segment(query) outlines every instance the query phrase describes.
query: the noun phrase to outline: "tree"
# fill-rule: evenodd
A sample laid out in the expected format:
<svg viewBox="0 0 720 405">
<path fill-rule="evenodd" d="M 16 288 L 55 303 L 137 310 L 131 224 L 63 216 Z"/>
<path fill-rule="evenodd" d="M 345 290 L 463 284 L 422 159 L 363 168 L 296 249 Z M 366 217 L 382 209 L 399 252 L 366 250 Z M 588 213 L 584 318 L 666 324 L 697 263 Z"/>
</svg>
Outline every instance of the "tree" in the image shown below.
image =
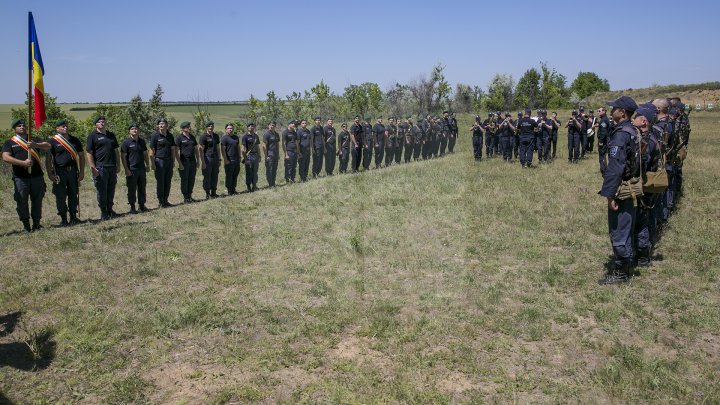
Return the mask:
<svg viewBox="0 0 720 405">
<path fill-rule="evenodd" d="M 261 129 L 264 124 L 266 120 L 266 117 L 262 116 L 263 106 L 263 102 L 255 97 L 251 93 L 248 103 L 248 109 L 245 115 L 245 120 L 248 122 L 252 122 L 256 124 L 256 127 L 259 123 Z"/>
<path fill-rule="evenodd" d="M 316 115 L 326 118 L 329 114 L 329 100 L 332 94 L 328 85 L 324 83 L 324 80 L 320 80 L 322 81 L 310 89 L 310 93 L 313 106 L 317 109 Z"/>
<path fill-rule="evenodd" d="M 368 116 L 369 111 L 379 112 L 381 107 L 381 103 L 383 96 L 382 92 L 377 84 L 368 82 L 366 82 L 360 85 L 351 85 L 345 88 L 343 95 L 343 97 L 347 102 L 352 113 L 359 115 L 362 117 Z"/>
<path fill-rule="evenodd" d="M 397 83 L 387 91 L 386 91 L 384 96 L 385 102 L 385 112 L 390 115 L 400 118 L 414 112 L 417 113 L 421 113 L 421 111 L 417 109 L 416 105 L 413 101 L 410 89 L 408 85 L 401 85 Z"/>
<path fill-rule="evenodd" d="M 496 74 L 488 85 L 488 91 L 489 97 L 486 101 L 486 108 L 491 111 L 508 111 L 512 109 L 513 105 L 513 92 L 514 82 L 511 75 L 501 74 Z"/>
<path fill-rule="evenodd" d="M 475 96 L 473 87 L 465 84 L 458 83 L 456 86 L 454 95 L 452 99 L 453 101 L 454 111 L 460 113 L 464 113 L 471 112 L 474 108 L 474 102 Z"/>
<path fill-rule="evenodd" d="M 290 119 L 302 119 L 304 107 L 304 103 L 302 97 L 300 93 L 294 91 L 291 95 L 286 96 L 285 108 L 286 114 Z"/>
<path fill-rule="evenodd" d="M 592 72 L 579 72 L 577 77 L 570 86 L 571 91 L 577 93 L 578 97 L 583 100 L 595 93 L 599 91 L 609 91 L 610 87 L 608 82 L 606 79 L 602 79 L 596 74 Z"/>
<path fill-rule="evenodd" d="M 415 105 L 413 109 L 420 113 L 438 112 L 448 103 L 450 94 L 452 90 L 445 78 L 443 73 L 445 66 L 439 63 L 433 68 L 429 80 L 426 76 L 421 75 L 416 79 L 410 82 L 406 87 L 410 94 Z"/>
<path fill-rule="evenodd" d="M 87 132 L 83 133 L 81 128 L 77 125 L 78 121 L 72 116 L 63 111 L 56 103 L 56 97 L 52 97 L 49 93 L 45 93 L 45 108 L 47 119 L 37 131 L 34 127 L 34 121 L 28 122 L 28 113 L 27 100 L 24 107 L 11 109 L 11 116 L 13 120 L 17 119 L 21 119 L 25 120 L 28 126 L 32 126 L 31 135 L 46 138 L 55 135 L 55 123 L 57 120 L 64 119 L 68 121 L 69 132 L 83 140 L 87 137 Z M 14 132 L 8 129 L 3 135 L 9 135 Z M 34 102 L 31 97 L 30 102 Z M 3 136 L 4 139 L 9 136 Z"/>
<path fill-rule="evenodd" d="M 567 97 L 568 98 L 566 86 L 566 77 L 563 75 L 558 73 L 554 68 L 550 69 L 545 62 L 541 62 L 541 84 L 539 100 L 540 106 L 547 108 L 566 108 L 568 105 Z"/>
<path fill-rule="evenodd" d="M 519 80 L 515 88 L 514 103 L 516 107 L 520 109 L 527 108 L 533 109 L 539 105 L 540 83 L 541 76 L 535 67 L 527 70 Z"/>
<path fill-rule="evenodd" d="M 280 121 L 283 116 L 284 105 L 284 101 L 279 99 L 278 98 L 273 90 L 272 90 L 267 93 L 265 102 L 262 104 L 261 111 L 261 115 L 265 117 L 269 121 Z"/>
</svg>

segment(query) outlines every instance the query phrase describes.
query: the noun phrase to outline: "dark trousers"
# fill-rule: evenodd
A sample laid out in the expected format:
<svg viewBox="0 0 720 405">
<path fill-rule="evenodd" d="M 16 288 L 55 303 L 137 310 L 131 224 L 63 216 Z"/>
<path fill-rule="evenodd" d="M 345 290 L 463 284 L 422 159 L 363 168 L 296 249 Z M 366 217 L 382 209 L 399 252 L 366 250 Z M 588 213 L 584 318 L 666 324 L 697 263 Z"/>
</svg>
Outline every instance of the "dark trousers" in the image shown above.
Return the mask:
<svg viewBox="0 0 720 405">
<path fill-rule="evenodd" d="M 127 197 L 129 205 L 133 206 L 137 202 L 140 206 L 144 206 L 146 202 L 146 188 L 147 178 L 145 169 L 131 169 L 131 175 L 126 177 Z"/>
<path fill-rule="evenodd" d="M 322 172 L 324 153 L 322 147 L 319 148 L 315 147 L 313 151 L 313 155 L 312 176 L 316 177 Z"/>
<path fill-rule="evenodd" d="M 593 150 L 595 137 L 594 135 L 592 136 L 588 136 L 587 139 L 587 145 L 586 149 L 588 152 L 592 152 Z"/>
<path fill-rule="evenodd" d="M 194 187 L 197 169 L 197 164 L 196 160 L 185 160 L 187 161 L 182 161 L 183 169 L 179 171 L 180 178 L 181 184 L 181 192 L 185 199 L 191 199 Z"/>
<path fill-rule="evenodd" d="M 644 194 L 641 198 L 642 203 L 638 203 L 636 210 L 636 216 L 634 229 L 635 239 L 635 245 L 637 249 L 648 249 L 651 247 L 653 238 L 653 232 L 655 228 L 654 211 L 655 202 L 657 199 L 657 194 Z"/>
<path fill-rule="evenodd" d="M 575 162 L 580 158 L 581 143 L 581 137 L 579 133 L 568 133 L 568 160 Z"/>
<path fill-rule="evenodd" d="M 39 224 L 42 216 L 42 202 L 46 189 L 46 185 L 43 176 L 37 176 L 28 178 L 20 178 L 14 177 L 14 198 L 16 202 L 16 210 L 20 220 L 24 222 L 32 218 L 33 222 Z M 30 201 L 30 209 L 27 207 Z"/>
<path fill-rule="evenodd" d="M 203 156 L 205 167 L 202 171 L 203 177 L 203 188 L 206 193 L 216 193 L 217 189 L 220 162 L 217 157 L 213 157 Z"/>
<path fill-rule="evenodd" d="M 65 217 L 69 211 L 73 215 L 77 214 L 78 208 L 78 170 L 76 166 L 70 166 L 68 167 L 56 167 L 56 174 L 59 178 L 58 183 L 53 183 L 52 187 L 52 191 L 55 196 L 58 215 Z"/>
<path fill-rule="evenodd" d="M 402 152 L 404 144 L 404 138 L 400 137 L 399 136 L 396 140 L 395 146 L 393 150 L 394 152 L 394 159 L 395 163 L 399 163 L 401 162 Z"/>
<path fill-rule="evenodd" d="M 437 137 L 434 139 L 433 154 L 435 157 L 440 156 L 440 155 L 439 151 L 442 143 L 442 137 Z"/>
<path fill-rule="evenodd" d="M 266 179 L 269 187 L 275 187 L 276 185 L 277 170 L 279 162 L 277 157 L 273 155 L 269 155 L 265 161 L 266 175 Z"/>
<path fill-rule="evenodd" d="M 336 145 L 327 144 L 325 154 L 325 169 L 326 175 L 333 175 L 334 170 L 336 162 Z"/>
<path fill-rule="evenodd" d="M 556 155 L 556 151 L 557 147 L 558 136 L 557 132 L 553 132 L 553 133 L 550 138 L 551 145 L 552 149 L 551 158 L 554 159 L 555 159 Z"/>
<path fill-rule="evenodd" d="M 170 159 L 159 159 L 155 158 L 155 173 L 157 196 L 158 201 L 162 203 L 167 201 L 170 194 L 171 184 L 173 172 L 173 161 Z"/>
<path fill-rule="evenodd" d="M 362 158 L 362 144 L 357 144 L 357 146 L 352 148 L 352 171 L 353 173 L 358 171 L 361 164 Z"/>
<path fill-rule="evenodd" d="M 550 158 L 551 142 L 551 138 L 550 134 L 543 134 L 540 139 L 541 139 L 542 148 L 539 152 L 539 154 L 542 153 L 542 160 L 547 162 Z"/>
<path fill-rule="evenodd" d="M 363 159 L 363 166 L 365 171 L 369 170 L 371 164 L 372 156 L 372 148 L 369 144 L 365 144 L 362 149 Z"/>
<path fill-rule="evenodd" d="M 301 182 L 307 180 L 310 162 L 310 156 L 311 152 L 309 147 L 307 148 L 301 146 L 300 150 L 299 161 L 299 174 Z"/>
<path fill-rule="evenodd" d="M 493 142 L 494 150 L 493 149 L 494 154 L 501 154 L 501 137 L 500 135 L 496 133 L 493 137 L 494 138 Z"/>
<path fill-rule="evenodd" d="M 295 182 L 296 177 L 297 159 L 297 152 L 293 150 L 289 150 L 285 153 L 287 153 L 288 158 L 284 160 L 284 164 L 285 182 Z"/>
<path fill-rule="evenodd" d="M 246 173 L 245 180 L 248 191 L 253 191 L 257 189 L 258 173 L 259 165 L 258 158 L 257 157 L 253 158 L 246 158 L 245 169 Z"/>
<path fill-rule="evenodd" d="M 446 148 L 448 144 L 448 138 L 445 136 L 441 136 L 440 139 L 439 152 L 439 156 L 444 156 Z"/>
<path fill-rule="evenodd" d="M 474 159 L 479 161 L 482 157 L 483 141 L 482 135 L 478 136 L 473 136 L 472 140 L 473 146 L 473 151 Z"/>
<path fill-rule="evenodd" d="M 240 161 L 230 161 L 228 164 L 224 165 L 225 177 L 225 186 L 228 192 L 229 193 L 233 194 L 237 192 L 237 183 L 240 171 Z"/>
<path fill-rule="evenodd" d="M 662 204 L 663 206 L 662 215 L 660 219 L 663 222 L 667 221 L 670 215 L 675 203 L 675 195 L 677 178 L 675 174 L 675 167 L 666 163 L 665 167 L 667 172 L 668 178 L 668 186 L 665 190 L 663 194 L 663 199 Z"/>
<path fill-rule="evenodd" d="M 93 179 L 96 188 L 98 205 L 103 216 L 108 215 L 112 210 L 114 203 L 114 197 L 117 180 L 116 166 L 97 166 L 98 176 Z"/>
<path fill-rule="evenodd" d="M 534 136 L 520 136 L 519 139 L 520 146 L 519 147 L 519 157 L 520 161 L 523 166 L 531 164 L 533 159 L 534 146 L 535 142 Z"/>
<path fill-rule="evenodd" d="M 488 158 L 492 158 L 494 154 L 495 150 L 495 138 L 496 138 L 495 134 L 486 134 L 485 139 L 486 155 Z"/>
<path fill-rule="evenodd" d="M 520 140 L 518 135 L 513 135 L 513 146 L 514 156 L 517 158 L 519 156 L 519 152 Z"/>
<path fill-rule="evenodd" d="M 383 162 L 385 147 L 384 141 L 382 141 L 375 144 L 374 153 L 375 151 L 375 167 L 378 169 Z"/>
<path fill-rule="evenodd" d="M 456 142 L 457 138 L 457 134 L 455 133 L 451 133 L 448 140 L 448 149 L 449 153 L 454 153 L 454 149 Z"/>
<path fill-rule="evenodd" d="M 394 157 L 395 142 L 395 138 L 390 138 L 386 146 L 385 155 L 385 165 L 386 167 L 391 165 Z"/>
<path fill-rule="evenodd" d="M 580 137 L 580 158 L 584 158 L 586 153 L 587 145 L 587 133 L 583 130 L 581 130 L 579 135 Z"/>
<path fill-rule="evenodd" d="M 418 140 L 417 140 L 414 141 L 413 150 L 413 160 L 419 160 L 421 154 L 422 146 L 423 148 L 422 141 Z"/>
<path fill-rule="evenodd" d="M 343 147 L 340 149 L 339 158 L 339 172 L 342 173 L 346 173 L 350 156 L 350 151 L 349 147 Z"/>
<path fill-rule="evenodd" d="M 614 256 L 614 261 L 617 269 L 625 263 L 632 263 L 634 252 L 632 240 L 633 230 L 636 210 L 632 199 L 625 200 L 616 200 L 618 206 L 618 210 L 614 211 L 608 207 L 608 221 L 610 238 Z"/>
<path fill-rule="evenodd" d="M 500 147 L 503 158 L 503 160 L 508 161 L 512 161 L 512 156 L 514 144 L 514 136 L 500 136 Z"/>
<path fill-rule="evenodd" d="M 404 161 L 405 163 L 409 163 L 413 154 L 414 146 L 411 140 L 410 143 L 405 142 L 404 149 Z"/>
</svg>

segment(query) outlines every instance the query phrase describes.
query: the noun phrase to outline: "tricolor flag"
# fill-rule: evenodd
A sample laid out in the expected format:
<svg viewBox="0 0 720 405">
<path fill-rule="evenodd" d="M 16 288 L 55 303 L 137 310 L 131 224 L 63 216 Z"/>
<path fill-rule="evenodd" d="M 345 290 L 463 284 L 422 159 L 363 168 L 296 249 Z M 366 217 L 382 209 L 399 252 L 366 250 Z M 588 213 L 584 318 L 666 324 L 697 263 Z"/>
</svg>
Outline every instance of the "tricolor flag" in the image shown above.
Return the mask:
<svg viewBox="0 0 720 405">
<path fill-rule="evenodd" d="M 34 115 L 35 129 L 39 128 L 46 119 L 43 79 L 44 69 L 39 45 L 36 33 L 33 15 L 29 11 L 29 65 L 34 101 Z"/>
</svg>

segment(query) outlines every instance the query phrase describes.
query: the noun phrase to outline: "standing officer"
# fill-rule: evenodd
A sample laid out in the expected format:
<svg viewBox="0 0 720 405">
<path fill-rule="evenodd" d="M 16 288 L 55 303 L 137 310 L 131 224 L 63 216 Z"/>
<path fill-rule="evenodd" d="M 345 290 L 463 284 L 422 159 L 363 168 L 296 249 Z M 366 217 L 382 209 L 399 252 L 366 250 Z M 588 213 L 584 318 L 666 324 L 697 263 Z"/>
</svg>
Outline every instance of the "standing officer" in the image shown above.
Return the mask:
<svg viewBox="0 0 720 405">
<path fill-rule="evenodd" d="M 429 114 L 422 122 L 423 129 L 422 152 L 421 152 L 423 160 L 429 159 L 430 153 L 430 140 L 432 136 L 432 125 Z"/>
<path fill-rule="evenodd" d="M 279 161 L 279 150 L 280 138 L 279 134 L 275 131 L 276 123 L 275 121 L 271 121 L 268 125 L 268 130 L 264 133 L 263 138 L 262 147 L 265 158 L 266 178 L 269 187 L 276 187 L 277 170 Z"/>
<path fill-rule="evenodd" d="M 56 198 L 56 205 L 61 221 L 60 226 L 74 225 L 80 222 L 77 216 L 78 210 L 78 203 L 79 187 L 84 175 L 85 159 L 83 147 L 80 139 L 68 134 L 67 120 L 57 120 L 56 125 L 56 135 L 47 140 L 50 146 L 49 152 L 46 156 L 46 169 L 49 177 L 53 184 L 53 193 Z M 70 215 L 70 222 L 68 222 L 68 211 Z"/>
<path fill-rule="evenodd" d="M 455 112 L 451 112 L 449 121 L 450 127 L 450 134 L 448 142 L 448 149 L 449 153 L 454 153 L 454 147 L 456 143 L 458 135 L 458 125 L 456 117 Z"/>
<path fill-rule="evenodd" d="M 177 148 L 171 133 L 167 130 L 167 121 L 164 117 L 157 121 L 158 130 L 152 134 L 150 142 L 150 155 L 152 168 L 155 172 L 156 186 L 156 192 L 160 207 L 164 208 L 173 206 L 168 200 L 171 188 L 171 182 L 173 174 L 173 159 L 177 152 Z"/>
<path fill-rule="evenodd" d="M 202 163 L 203 183 L 203 188 L 206 194 L 206 199 L 219 197 L 217 194 L 217 189 L 220 160 L 220 155 L 219 148 L 220 140 L 219 135 L 214 132 L 214 122 L 210 121 L 206 123 L 206 130 L 204 134 L 200 136 L 199 142 L 203 157 Z"/>
<path fill-rule="evenodd" d="M 305 182 L 307 181 L 312 144 L 312 135 L 310 131 L 307 127 L 307 121 L 303 119 L 300 122 L 300 127 L 297 133 L 300 148 L 299 169 L 300 181 Z"/>
<path fill-rule="evenodd" d="M 378 169 L 383 162 L 384 153 L 386 142 L 385 127 L 382 123 L 382 117 L 378 117 L 376 123 L 373 127 L 373 142 L 375 153 L 375 168 Z"/>
<path fill-rule="evenodd" d="M 117 182 L 117 175 L 120 169 L 119 145 L 116 137 L 114 133 L 105 129 L 106 121 L 104 116 L 96 116 L 94 120 L 95 125 L 95 129 L 88 135 L 86 149 L 86 154 L 87 160 L 92 172 L 94 182 L 97 192 L 97 198 L 99 207 L 101 211 L 101 220 L 107 220 L 118 215 L 113 209 L 115 189 Z"/>
<path fill-rule="evenodd" d="M 326 125 L 324 128 L 325 162 L 325 171 L 327 176 L 332 176 L 333 174 L 335 165 L 337 148 L 336 147 L 336 130 L 333 125 L 334 125 L 334 120 L 331 118 L 326 121 Z"/>
<path fill-rule="evenodd" d="M 522 112 L 518 112 L 517 119 L 513 121 L 513 125 L 516 129 L 513 134 L 513 147 L 514 157 L 517 158 L 519 157 L 520 139 L 519 134 L 519 130 L 518 126 L 519 122 L 523 117 L 523 113 Z"/>
<path fill-rule="evenodd" d="M 192 197 L 197 169 L 197 162 L 202 159 L 199 146 L 195 137 L 190 131 L 190 122 L 184 121 L 180 124 L 181 132 L 175 139 L 175 158 L 178 164 L 179 172 L 181 183 L 181 192 L 183 195 L 185 203 L 197 202 Z"/>
<path fill-rule="evenodd" d="M 298 161 L 298 157 L 299 143 L 295 127 L 296 124 L 294 120 L 289 120 L 287 128 L 282 132 L 282 143 L 284 155 L 284 163 L 285 183 L 294 183 L 296 178 L 296 169 Z"/>
<path fill-rule="evenodd" d="M 321 124 L 321 119 L 318 115 L 314 120 L 314 125 L 311 130 L 312 136 L 312 145 L 313 143 L 312 155 L 313 159 L 312 174 L 313 180 L 321 173 L 324 154 L 325 156 L 324 130 Z"/>
<path fill-rule="evenodd" d="M 370 117 L 366 117 L 362 122 L 363 128 L 363 136 L 364 134 L 363 143 L 363 166 L 365 171 L 368 171 L 370 168 L 372 158 L 373 144 L 373 131 Z"/>
<path fill-rule="evenodd" d="M 553 129 L 551 133 L 551 142 L 552 152 L 551 159 L 555 161 L 556 155 L 557 143 L 558 139 L 558 135 L 560 124 L 557 118 L 557 113 L 552 111 L 551 118 Z"/>
<path fill-rule="evenodd" d="M 421 130 L 414 124 L 412 116 L 408 116 L 407 120 L 408 126 L 407 130 L 405 132 L 405 136 L 403 140 L 405 150 L 403 155 L 405 163 L 409 163 L 411 159 L 414 149 L 414 141 L 416 133 Z"/>
<path fill-rule="evenodd" d="M 571 113 L 571 117 L 564 127 L 568 129 L 568 163 L 578 163 L 578 159 L 580 158 L 581 142 L 581 134 L 583 126 L 581 122 L 578 119 L 578 113 L 575 109 Z"/>
<path fill-rule="evenodd" d="M 492 158 L 494 154 L 495 148 L 496 135 L 497 125 L 497 119 L 492 112 L 488 114 L 488 118 L 482 123 L 482 127 L 485 133 L 485 139 L 486 155 L 488 159 Z"/>
<path fill-rule="evenodd" d="M 364 129 L 360 121 L 360 116 L 355 116 L 353 124 L 350 129 L 351 142 L 352 146 L 352 173 L 356 173 L 359 169 L 362 160 L 363 154 L 363 147 Z"/>
<path fill-rule="evenodd" d="M 607 166 L 607 139 L 612 125 L 607 115 L 605 107 L 601 107 L 597 110 L 599 117 L 597 131 L 598 144 L 599 162 L 601 175 L 603 175 Z"/>
<path fill-rule="evenodd" d="M 581 127 L 579 132 L 580 136 L 580 159 L 585 159 L 585 155 L 587 150 L 588 140 L 588 135 L 587 130 L 589 126 L 588 116 L 585 112 L 584 107 L 580 107 L 578 117 L 580 121 Z"/>
<path fill-rule="evenodd" d="M 636 254 L 637 266 L 644 267 L 651 265 L 651 251 L 655 228 L 654 207 L 661 194 L 644 192 L 642 196 L 638 199 L 634 232 L 634 238 L 636 242 Z M 646 172 L 656 172 L 661 164 L 660 157 L 661 152 L 656 134 L 652 129 L 657 117 L 656 108 L 653 104 L 644 104 L 639 106 L 631 123 L 641 132 L 641 167 L 642 177 L 646 178 Z"/>
<path fill-rule="evenodd" d="M 128 204 L 130 205 L 130 214 L 137 214 L 135 206 L 136 200 L 141 212 L 147 212 L 146 201 L 146 174 L 150 169 L 150 163 L 145 140 L 139 137 L 139 128 L 136 123 L 132 123 L 128 127 L 130 137 L 124 140 L 120 147 L 121 153 L 121 160 L 126 179 Z"/>
<path fill-rule="evenodd" d="M 441 128 L 440 145 L 440 149 L 439 156 L 444 156 L 446 148 L 448 144 L 449 138 L 451 133 L 451 129 L 449 117 L 449 111 L 443 111 L 443 117 L 440 121 Z"/>
<path fill-rule="evenodd" d="M 415 161 L 419 160 L 421 153 L 421 149 L 423 145 L 424 131 L 423 127 L 420 124 L 422 120 L 422 116 L 418 116 L 418 121 L 415 123 L 418 125 L 413 126 L 414 130 L 411 131 L 411 134 L 413 146 L 413 160 Z"/>
<path fill-rule="evenodd" d="M 517 121 L 517 131 L 520 145 L 519 152 L 519 157 L 522 168 L 527 168 L 531 167 L 533 156 L 535 141 L 535 130 L 538 126 L 537 122 L 530 117 L 531 111 L 530 109 L 526 109 L 522 118 Z"/>
<path fill-rule="evenodd" d="M 221 148 L 220 148 L 224 164 L 225 178 L 225 185 L 229 195 L 233 195 L 237 194 L 237 182 L 240 171 L 240 139 L 234 132 L 234 126 L 228 122 L 225 127 L 225 133 L 220 141 Z"/>
<path fill-rule="evenodd" d="M 401 163 L 402 152 L 405 145 L 405 141 L 409 127 L 406 122 L 403 122 L 402 118 L 398 117 L 396 120 L 396 129 L 397 127 L 396 139 L 394 147 L 394 159 L 397 164 Z"/>
<path fill-rule="evenodd" d="M 598 119 L 594 116 L 594 112 L 591 108 L 588 113 L 587 126 L 586 133 L 587 131 L 587 149 L 586 147 L 587 152 L 592 152 L 594 147 L 595 137 L 595 132 L 597 128 Z"/>
<path fill-rule="evenodd" d="M 349 159 L 350 157 L 350 150 L 352 139 L 351 134 L 348 132 L 346 123 L 341 123 L 341 131 L 338 137 L 338 151 L 336 152 L 338 155 L 340 164 L 339 167 L 339 173 L 343 174 L 346 173 Z"/>
<path fill-rule="evenodd" d="M 50 148 L 50 144 L 38 138 L 33 138 L 28 141 L 24 119 L 12 121 L 11 127 L 16 134 L 3 144 L 2 159 L 13 167 L 14 198 L 16 203 L 16 210 L 25 232 L 29 232 L 43 229 L 40 223 L 42 215 L 42 201 L 46 189 L 39 155 L 36 149 L 46 150 Z M 32 217 L 32 229 L 29 223 Z M 28 207 L 29 201 L 31 205 L 30 211 Z"/>
<path fill-rule="evenodd" d="M 472 137 L 473 151 L 475 161 L 482 161 L 483 137 L 484 132 L 480 117 L 481 116 L 476 116 L 473 126 L 470 129 L 472 133 Z"/>
<path fill-rule="evenodd" d="M 606 104 L 613 107 L 611 113 L 615 126 L 608 140 L 608 165 L 604 174 L 603 184 L 599 194 L 608 200 L 608 221 L 609 231 L 614 257 L 613 268 L 598 282 L 603 285 L 627 282 L 631 274 L 631 269 L 633 258 L 633 230 L 635 219 L 635 194 L 632 185 L 639 176 L 639 161 L 636 131 L 629 119 L 638 107 L 633 98 L 622 96 L 612 102 Z"/>
<path fill-rule="evenodd" d="M 505 118 L 498 126 L 498 131 L 500 142 L 500 148 L 504 161 L 508 163 L 512 161 L 512 157 L 514 141 L 514 135 L 516 128 L 513 124 L 511 113 L 507 112 L 505 114 Z"/>
<path fill-rule="evenodd" d="M 657 123 L 655 124 L 660 132 L 659 139 L 663 155 L 666 155 L 667 151 L 676 144 L 674 126 L 668 114 L 670 107 L 670 102 L 666 99 L 656 99 L 652 102 L 657 110 Z M 671 195 L 672 191 L 671 187 L 667 187 L 656 203 L 654 217 L 660 225 L 667 220 L 670 211 L 667 209 L 668 193 L 670 193 L 670 203 L 672 203 Z M 673 171 L 672 162 L 665 161 L 665 169 L 668 175 L 669 185 L 673 184 L 673 179 L 672 175 Z"/>
<path fill-rule="evenodd" d="M 394 117 L 388 117 L 388 125 L 384 127 L 385 131 L 386 148 L 385 155 L 385 167 L 391 166 L 394 156 L 394 151 L 397 135 L 397 129 L 395 125 Z"/>
<path fill-rule="evenodd" d="M 551 120 L 548 120 L 546 110 L 540 110 L 538 117 L 538 126 L 540 129 L 537 134 L 539 135 L 537 140 L 538 158 L 539 162 L 548 162 L 550 146 L 551 134 L 554 128 Z"/>
<path fill-rule="evenodd" d="M 246 184 L 248 192 L 252 192 L 257 191 L 257 187 L 259 163 L 260 156 L 259 151 L 259 138 L 255 133 L 255 124 L 250 122 L 247 126 L 248 132 L 243 136 L 241 141 L 242 161 L 245 165 L 246 173 Z"/>
</svg>

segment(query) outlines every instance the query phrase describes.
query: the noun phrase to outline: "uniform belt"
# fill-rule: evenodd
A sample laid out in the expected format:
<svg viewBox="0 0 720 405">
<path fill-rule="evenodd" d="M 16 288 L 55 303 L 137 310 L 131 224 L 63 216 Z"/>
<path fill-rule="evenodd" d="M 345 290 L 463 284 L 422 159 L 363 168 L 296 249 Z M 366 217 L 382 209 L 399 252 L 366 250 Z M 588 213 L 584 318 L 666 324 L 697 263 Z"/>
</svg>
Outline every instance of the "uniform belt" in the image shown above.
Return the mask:
<svg viewBox="0 0 720 405">
<path fill-rule="evenodd" d="M 75 170 L 77 170 L 77 166 L 73 165 L 68 165 L 64 166 L 58 166 L 57 169 L 69 172 Z"/>
</svg>

